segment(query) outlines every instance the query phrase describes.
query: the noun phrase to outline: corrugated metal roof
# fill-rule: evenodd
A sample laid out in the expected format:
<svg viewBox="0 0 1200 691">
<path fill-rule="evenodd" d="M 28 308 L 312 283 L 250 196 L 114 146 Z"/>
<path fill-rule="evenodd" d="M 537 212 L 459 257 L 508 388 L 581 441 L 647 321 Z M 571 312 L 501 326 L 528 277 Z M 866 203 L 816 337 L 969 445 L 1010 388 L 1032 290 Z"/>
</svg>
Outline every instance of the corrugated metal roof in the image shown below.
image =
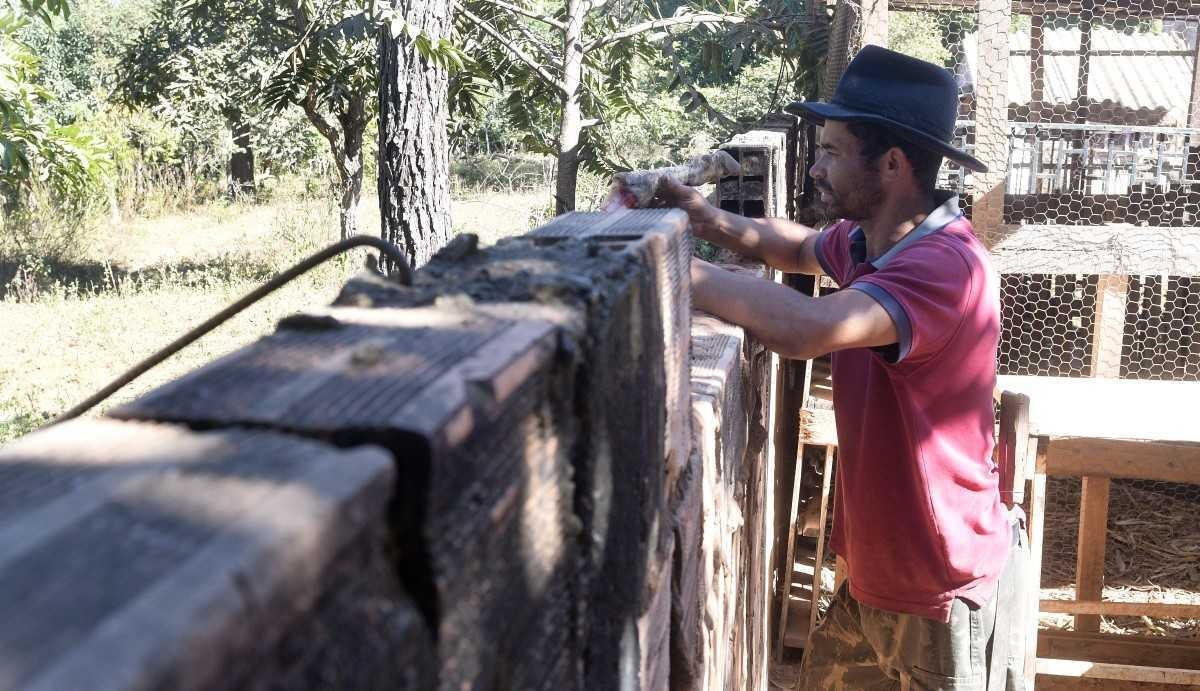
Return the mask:
<svg viewBox="0 0 1200 691">
<path fill-rule="evenodd" d="M 1092 51 L 1121 51 L 1120 55 L 1090 55 L 1089 100 L 1095 102 L 1111 101 L 1131 110 L 1153 111 L 1153 121 L 1142 123 L 1169 126 L 1184 126 L 1188 115 L 1191 92 L 1195 42 L 1195 32 L 1128 33 L 1097 27 L 1092 33 Z M 1044 101 L 1050 103 L 1071 103 L 1078 94 L 1078 55 L 1052 55 L 1044 57 Z M 1008 91 L 1011 104 L 1028 104 L 1031 99 L 1031 57 L 1015 51 L 1030 51 L 1030 36 L 1028 30 L 1009 33 L 1010 50 Z M 1044 51 L 1079 51 L 1080 31 L 1076 29 L 1046 29 L 1043 41 Z M 970 34 L 964 38 L 966 62 L 959 70 L 959 78 L 965 84 L 974 84 L 976 45 L 976 35 Z M 1190 55 L 1161 55 L 1169 51 L 1186 52 Z"/>
</svg>

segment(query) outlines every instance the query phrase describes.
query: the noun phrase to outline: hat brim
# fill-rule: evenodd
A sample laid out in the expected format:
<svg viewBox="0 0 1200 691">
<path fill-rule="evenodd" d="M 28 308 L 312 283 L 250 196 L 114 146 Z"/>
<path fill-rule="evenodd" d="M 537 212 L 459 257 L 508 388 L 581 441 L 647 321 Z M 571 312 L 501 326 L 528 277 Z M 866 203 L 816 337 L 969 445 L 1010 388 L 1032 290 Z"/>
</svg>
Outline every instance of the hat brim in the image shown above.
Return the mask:
<svg viewBox="0 0 1200 691">
<path fill-rule="evenodd" d="M 904 138 L 918 145 L 938 153 L 975 172 L 987 172 L 988 168 L 984 163 L 947 143 L 939 139 L 914 128 L 879 115 L 847 108 L 836 104 L 812 101 L 796 101 L 785 107 L 785 111 L 823 126 L 826 120 L 871 122 L 885 126 Z"/>
</svg>

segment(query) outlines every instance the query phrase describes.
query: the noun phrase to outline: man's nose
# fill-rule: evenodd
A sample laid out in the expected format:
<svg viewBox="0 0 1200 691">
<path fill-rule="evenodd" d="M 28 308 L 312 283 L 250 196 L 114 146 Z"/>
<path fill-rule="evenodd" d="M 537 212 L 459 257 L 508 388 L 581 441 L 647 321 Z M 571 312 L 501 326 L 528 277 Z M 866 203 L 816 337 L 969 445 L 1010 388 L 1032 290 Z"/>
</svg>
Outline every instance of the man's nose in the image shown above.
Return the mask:
<svg viewBox="0 0 1200 691">
<path fill-rule="evenodd" d="M 823 156 L 818 156 L 816 160 L 810 168 L 809 171 L 810 176 L 815 179 L 823 179 L 825 176 L 825 168 L 823 164 Z"/>
</svg>

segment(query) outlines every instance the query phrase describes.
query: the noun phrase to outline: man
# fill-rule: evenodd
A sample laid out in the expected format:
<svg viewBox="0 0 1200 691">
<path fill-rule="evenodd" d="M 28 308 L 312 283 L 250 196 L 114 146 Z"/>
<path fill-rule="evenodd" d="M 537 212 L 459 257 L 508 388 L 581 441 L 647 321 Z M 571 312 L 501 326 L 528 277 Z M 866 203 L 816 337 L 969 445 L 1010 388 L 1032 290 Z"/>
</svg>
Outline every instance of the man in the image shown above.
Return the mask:
<svg viewBox="0 0 1200 691">
<path fill-rule="evenodd" d="M 987 168 L 950 144 L 958 103 L 954 77 L 938 66 L 869 45 L 850 64 L 830 103 L 794 102 L 789 110 L 822 126 L 819 155 L 809 172 L 831 217 L 843 219 L 820 232 L 782 219 L 749 219 L 713 208 L 696 190 L 669 181 L 659 188 L 660 199 L 687 212 L 695 235 L 788 272 L 827 274 L 843 289 L 816 300 L 772 282 L 745 277 L 695 259 L 692 269 L 694 306 L 747 328 L 759 341 L 784 356 L 803 360 L 832 352 L 839 461 L 832 549 L 847 561 L 850 576 L 806 647 L 800 689 L 1021 689 L 1024 649 L 1019 617 L 1026 607 L 1019 582 L 1026 557 L 1021 532 L 999 497 L 997 469 L 992 462 L 995 365 L 1000 323 L 998 281 L 956 198 L 934 189 L 943 156 L 979 172 Z"/>
</svg>

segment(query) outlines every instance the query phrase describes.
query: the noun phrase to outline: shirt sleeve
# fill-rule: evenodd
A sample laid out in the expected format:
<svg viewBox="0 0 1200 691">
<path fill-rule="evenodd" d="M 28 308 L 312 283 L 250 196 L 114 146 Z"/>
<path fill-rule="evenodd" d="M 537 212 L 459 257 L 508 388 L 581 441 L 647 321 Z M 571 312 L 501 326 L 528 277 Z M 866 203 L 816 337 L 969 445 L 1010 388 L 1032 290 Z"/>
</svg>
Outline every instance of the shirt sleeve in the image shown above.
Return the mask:
<svg viewBox="0 0 1200 691">
<path fill-rule="evenodd" d="M 818 236 L 814 246 L 814 254 L 824 273 L 840 286 L 844 285 L 850 272 L 849 232 L 853 226 L 852 222 L 842 221 L 826 227 Z"/>
<path fill-rule="evenodd" d="M 898 333 L 898 347 L 889 361 L 917 363 L 937 354 L 954 336 L 978 296 L 976 274 L 983 268 L 971 265 L 968 257 L 945 243 L 925 241 L 917 243 L 894 257 L 884 268 L 856 279 L 849 287 L 866 293 L 878 302 L 891 316 Z"/>
</svg>

